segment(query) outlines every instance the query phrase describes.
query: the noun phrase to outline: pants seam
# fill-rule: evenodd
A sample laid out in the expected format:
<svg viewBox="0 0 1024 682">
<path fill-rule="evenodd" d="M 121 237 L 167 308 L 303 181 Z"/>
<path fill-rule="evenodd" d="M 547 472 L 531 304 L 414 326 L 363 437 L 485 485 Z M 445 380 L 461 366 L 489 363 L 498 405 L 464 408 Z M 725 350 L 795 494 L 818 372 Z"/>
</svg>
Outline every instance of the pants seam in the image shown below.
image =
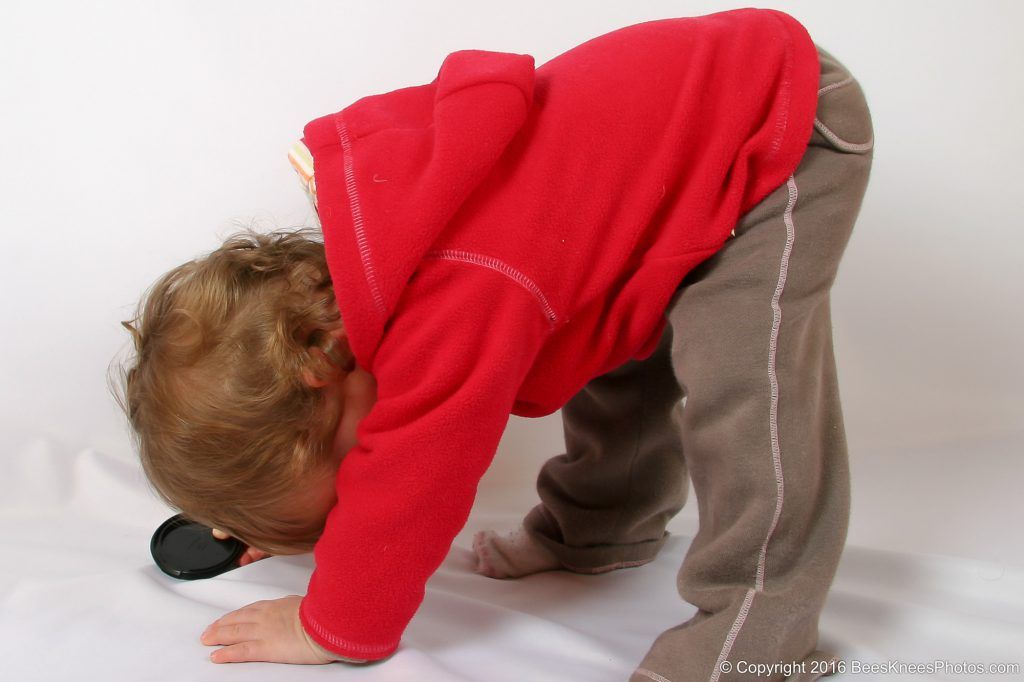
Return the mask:
<svg viewBox="0 0 1024 682">
<path fill-rule="evenodd" d="M 672 681 L 655 672 L 645 668 L 638 668 L 635 672 L 642 675 L 648 677 L 656 682 L 670 682 Z"/>
<path fill-rule="evenodd" d="M 842 151 L 853 152 L 863 152 L 871 149 L 874 142 L 873 138 L 863 143 L 854 143 L 841 138 L 823 123 L 817 116 L 814 120 L 814 126 L 825 138 Z"/>
<path fill-rule="evenodd" d="M 822 95 L 850 84 L 855 80 L 851 74 L 850 76 L 842 80 L 819 89 L 817 93 L 819 97 Z"/>
<path fill-rule="evenodd" d="M 776 504 L 773 517 L 761 547 L 753 588 L 747 590 L 744 600 L 725 640 L 710 676 L 709 682 L 717 682 L 721 674 L 721 665 L 727 659 L 752 607 L 755 594 L 764 590 L 764 582 L 767 548 L 771 538 L 777 527 L 781 514 L 784 498 L 784 480 L 778 431 L 778 407 L 779 389 L 776 371 L 776 361 L 778 338 L 782 319 L 781 298 L 786 282 L 790 257 L 795 239 L 795 227 L 792 214 L 798 194 L 795 176 L 791 175 L 787 182 L 789 196 L 783 218 L 786 229 L 786 241 L 781 260 L 778 279 L 772 298 L 773 322 L 769 339 L 768 372 L 770 388 L 769 428 L 772 450 L 772 460 L 776 483 Z"/>
</svg>

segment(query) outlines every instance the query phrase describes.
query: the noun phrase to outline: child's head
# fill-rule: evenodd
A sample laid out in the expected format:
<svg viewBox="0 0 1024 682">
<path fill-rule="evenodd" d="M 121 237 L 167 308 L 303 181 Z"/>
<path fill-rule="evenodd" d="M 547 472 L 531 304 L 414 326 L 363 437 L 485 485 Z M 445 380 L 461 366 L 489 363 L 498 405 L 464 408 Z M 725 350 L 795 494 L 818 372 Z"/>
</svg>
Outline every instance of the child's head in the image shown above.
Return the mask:
<svg viewBox="0 0 1024 682">
<path fill-rule="evenodd" d="M 333 503 L 333 479 L 342 458 L 335 439 L 345 402 L 344 381 L 357 369 L 343 330 L 319 233 L 309 228 L 260 234 L 248 228 L 229 237 L 219 249 L 175 268 L 161 277 L 141 300 L 133 320 L 122 323 L 133 335 L 136 364 L 120 368 L 123 397 L 114 395 L 128 417 L 144 471 L 160 497 L 190 518 L 224 531 L 259 549 L 278 555 L 310 551 L 323 530 L 327 510 Z"/>
</svg>

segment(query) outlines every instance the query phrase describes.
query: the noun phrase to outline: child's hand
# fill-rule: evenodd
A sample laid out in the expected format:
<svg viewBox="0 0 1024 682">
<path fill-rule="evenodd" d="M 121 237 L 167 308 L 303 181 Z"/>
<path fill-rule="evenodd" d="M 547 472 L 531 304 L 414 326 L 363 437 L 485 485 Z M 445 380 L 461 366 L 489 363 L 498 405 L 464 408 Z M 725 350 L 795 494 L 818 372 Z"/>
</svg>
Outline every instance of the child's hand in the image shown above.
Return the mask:
<svg viewBox="0 0 1024 682">
<path fill-rule="evenodd" d="M 272 555 L 252 547 L 247 547 L 245 552 L 239 559 L 239 567 L 244 566 L 248 564 L 265 558 Z M 230 535 L 217 529 L 212 529 L 212 533 L 215 538 L 219 540 L 225 540 L 231 537 Z"/>
<path fill-rule="evenodd" d="M 305 632 L 300 622 L 298 612 L 302 596 L 290 595 L 280 599 L 258 601 L 223 616 L 212 623 L 201 636 L 200 641 L 206 645 L 225 645 L 210 654 L 210 660 L 217 663 L 257 661 L 298 664 L 325 664 L 342 659 L 316 645 Z"/>
</svg>

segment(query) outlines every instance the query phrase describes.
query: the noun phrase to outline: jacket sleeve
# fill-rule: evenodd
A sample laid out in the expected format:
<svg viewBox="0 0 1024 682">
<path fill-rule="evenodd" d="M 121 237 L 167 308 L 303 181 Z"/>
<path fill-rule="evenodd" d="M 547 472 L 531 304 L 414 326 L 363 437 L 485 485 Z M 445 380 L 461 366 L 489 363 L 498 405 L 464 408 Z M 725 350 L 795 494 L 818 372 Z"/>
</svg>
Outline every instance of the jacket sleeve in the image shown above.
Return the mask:
<svg viewBox="0 0 1024 682">
<path fill-rule="evenodd" d="M 357 429 L 358 444 L 345 455 L 336 480 L 337 500 L 314 551 L 316 565 L 299 611 L 304 630 L 316 643 L 340 656 L 378 661 L 391 655 L 423 599 L 427 580 L 437 570 L 469 516 L 479 481 L 491 463 L 514 404 L 516 394 L 548 332 L 550 323 L 534 294 L 499 271 L 471 263 L 425 259 L 411 279 L 387 325 L 370 370 L 377 382 L 377 401 Z"/>
</svg>

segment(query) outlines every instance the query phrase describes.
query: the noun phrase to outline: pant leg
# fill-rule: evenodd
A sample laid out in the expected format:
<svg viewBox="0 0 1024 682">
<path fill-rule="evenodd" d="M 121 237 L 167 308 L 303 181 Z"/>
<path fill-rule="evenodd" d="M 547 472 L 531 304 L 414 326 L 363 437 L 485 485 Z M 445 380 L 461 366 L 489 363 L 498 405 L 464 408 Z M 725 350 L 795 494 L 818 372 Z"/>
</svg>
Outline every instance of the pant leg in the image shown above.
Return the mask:
<svg viewBox="0 0 1024 682">
<path fill-rule="evenodd" d="M 671 366 L 672 330 L 667 326 L 655 351 L 644 361 L 630 360 L 614 370 L 592 380 L 561 408 L 567 451 L 546 461 L 538 477 L 537 488 L 541 501 L 523 520 L 524 529 L 554 553 L 567 569 L 583 573 L 598 573 L 653 561 L 668 536 L 664 526 L 685 504 L 688 484 L 680 433 L 682 395 Z"/>
<path fill-rule="evenodd" d="M 812 667 L 831 655 L 817 650 L 819 617 L 845 542 L 849 512 L 849 470 L 832 340 L 830 290 L 866 189 L 872 157 L 873 137 L 869 111 L 859 84 L 833 56 L 819 49 L 822 71 L 815 133 L 794 175 L 743 217 L 723 249 L 690 273 L 673 298 L 667 313 L 673 332 L 672 364 L 686 400 L 682 426 L 683 444 L 698 503 L 700 527 L 677 576 L 678 594 L 699 609 L 691 619 L 658 635 L 630 682 L 673 682 L 755 679 L 755 675 L 736 672 L 740 662 L 804 664 L 789 677 L 794 680 L 816 680 Z M 758 679 L 784 679 L 782 672 Z"/>
</svg>

